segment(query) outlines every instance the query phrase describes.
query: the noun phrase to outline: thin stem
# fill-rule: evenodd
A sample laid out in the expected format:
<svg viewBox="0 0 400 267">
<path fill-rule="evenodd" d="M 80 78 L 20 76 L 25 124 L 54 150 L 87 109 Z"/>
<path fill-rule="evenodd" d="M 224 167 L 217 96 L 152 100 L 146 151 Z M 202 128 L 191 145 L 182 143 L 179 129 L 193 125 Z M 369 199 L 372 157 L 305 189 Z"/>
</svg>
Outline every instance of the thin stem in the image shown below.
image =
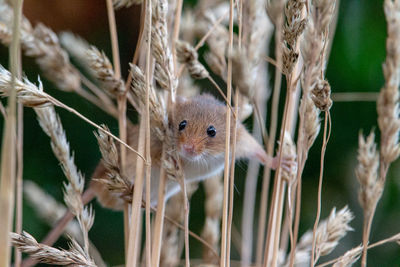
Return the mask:
<svg viewBox="0 0 400 267">
<path fill-rule="evenodd" d="M 226 96 L 222 90 L 215 81 L 209 74 L 207 77 L 207 78 L 215 87 L 222 97 L 224 98 L 225 102 L 230 109 L 231 109 L 232 114 L 233 114 L 235 118 L 237 114 L 234 111 Z"/>
<path fill-rule="evenodd" d="M 138 246 L 140 246 L 140 236 L 141 212 L 143 188 L 143 167 L 144 161 L 137 157 L 136 162 L 135 184 L 132 197 L 131 222 L 129 236 L 129 241 L 127 255 L 127 261 L 126 265 L 134 267 L 137 266 L 138 256 L 140 252 Z M 140 119 L 139 134 L 138 149 L 140 153 L 144 153 L 145 147 L 145 120 Z"/>
<path fill-rule="evenodd" d="M 378 101 L 379 93 L 371 92 L 336 92 L 338 93 L 333 93 L 332 92 L 331 97 L 334 102 L 359 102 L 357 101 L 364 102 L 374 102 Z"/>
<path fill-rule="evenodd" d="M 173 29 L 172 38 L 172 52 L 173 60 L 175 68 L 175 71 L 177 71 L 177 66 L 176 47 L 176 42 L 178 41 L 179 37 L 179 33 L 181 16 L 183 4 L 183 0 L 177 0 L 176 4 L 175 15 L 174 25 Z"/>
<path fill-rule="evenodd" d="M 15 231 L 17 233 L 22 233 L 23 211 L 23 104 L 19 103 L 17 108 L 18 110 L 17 117 L 18 115 L 17 122 L 17 170 L 16 191 L 16 208 Z M 20 251 L 16 249 L 15 252 L 15 267 L 21 267 L 22 255 Z"/>
<path fill-rule="evenodd" d="M 158 267 L 160 263 L 161 242 L 163 230 L 164 221 L 165 213 L 165 198 L 166 174 L 165 167 L 161 167 L 159 180 L 158 197 L 157 208 L 154 226 L 154 232 L 152 246 L 152 263 L 154 267 Z M 164 162 L 166 158 L 165 145 L 164 143 L 162 151 L 161 162 Z"/>
<path fill-rule="evenodd" d="M 121 76 L 120 62 L 120 58 L 118 44 L 118 40 L 116 24 L 114 10 L 112 0 L 106 0 L 107 7 L 107 11 L 109 26 L 111 40 L 114 70 L 116 78 L 119 79 Z"/>
<path fill-rule="evenodd" d="M 15 233 L 22 233 L 23 213 L 23 130 L 24 132 L 23 124 L 23 120 L 24 116 L 23 111 L 24 111 L 22 103 L 17 103 L 17 144 L 17 155 L 16 190 L 16 194 Z M 17 65 L 16 74 L 16 78 L 21 79 L 22 68 L 21 51 L 19 48 L 16 52 L 18 57 L 15 60 Z M 19 250 L 15 249 L 14 267 L 20 267 L 22 260 L 22 255 Z M 20 6 L 15 7 L 22 9 L 23 4 L 23 0 L 21 0 Z"/>
<path fill-rule="evenodd" d="M 20 22 L 22 14 L 22 0 L 13 0 L 13 30 L 12 41 L 10 47 L 11 83 L 11 87 L 10 94 L 8 98 L 8 108 L 7 117 L 5 121 L 5 126 L 3 132 L 3 138 L 1 156 L 1 169 L 0 192 L 0 212 L 1 216 L 0 223 L 0 266 L 9 266 L 11 254 L 10 237 L 9 233 L 11 232 L 12 228 L 14 205 L 16 170 L 16 154 L 17 150 L 16 143 L 16 90 L 15 88 L 17 75 L 20 68 L 19 60 L 20 48 Z"/>
<path fill-rule="evenodd" d="M 226 267 L 229 260 L 225 257 L 227 257 L 227 223 L 228 215 L 227 217 L 228 209 L 228 204 L 229 182 L 229 171 L 230 147 L 231 109 L 228 108 L 226 112 L 226 123 L 225 150 L 225 158 L 224 181 L 223 209 L 222 221 L 221 240 L 221 246 L 220 267 Z M 229 43 L 228 52 L 232 51 L 233 47 L 233 17 L 234 5 L 233 0 L 230 0 L 229 28 Z M 232 87 L 232 61 L 230 57 L 228 57 L 228 63 L 227 86 L 227 103 L 231 103 Z"/>
<path fill-rule="evenodd" d="M 265 167 L 264 170 L 261 197 L 260 201 L 258 229 L 258 234 L 256 254 L 256 265 L 260 266 L 263 260 L 263 252 L 265 241 L 266 216 L 268 203 L 268 198 L 270 181 L 270 177 L 271 173 L 269 168 Z M 271 120 L 269 132 L 270 136 L 266 145 L 267 147 L 267 154 L 272 155 L 274 151 L 274 147 L 277 129 L 278 113 L 281 83 L 281 77 L 282 75 L 279 67 L 275 69 L 274 86 L 271 110 Z M 281 42 L 282 36 L 281 32 L 283 20 L 283 16 L 280 14 L 277 20 L 275 36 L 276 40 L 275 49 L 275 53 L 277 57 L 277 66 L 282 66 L 282 56 Z"/>
<path fill-rule="evenodd" d="M 189 205 L 186 185 L 184 181 L 184 177 L 181 177 L 179 182 L 181 187 L 182 194 L 184 202 L 184 232 L 185 252 L 185 265 L 186 267 L 190 267 L 189 245 Z"/>
<path fill-rule="evenodd" d="M 116 80 L 121 78 L 119 54 L 118 41 L 114 10 L 112 0 L 106 0 L 107 5 L 107 9 L 108 19 L 110 31 L 110 35 L 112 50 L 114 70 Z M 118 106 L 118 117 L 119 135 L 122 141 L 126 142 L 127 138 L 127 134 L 126 107 L 126 96 L 125 94 L 119 95 L 117 100 Z M 124 175 L 126 164 L 126 148 L 120 143 L 120 161 L 121 171 Z M 124 229 L 129 229 L 129 220 L 127 219 L 129 215 L 129 209 L 124 207 Z M 125 255 L 127 255 L 128 247 L 129 231 L 124 231 L 125 249 Z"/>
<path fill-rule="evenodd" d="M 322 187 L 323 176 L 324 164 L 324 160 L 326 149 L 327 143 L 327 139 L 328 117 L 329 111 L 326 111 L 325 114 L 324 128 L 323 139 L 323 143 L 322 147 L 320 165 L 321 165 L 320 170 L 319 181 L 318 190 L 317 211 L 317 213 L 313 229 L 313 237 L 312 246 L 311 257 L 310 266 L 312 267 L 315 265 L 315 261 L 319 259 L 317 258 L 319 257 L 315 258 L 316 234 L 317 228 L 319 223 L 321 211 Z"/>
<path fill-rule="evenodd" d="M 146 90 L 145 113 L 145 134 L 146 140 L 145 144 L 146 148 L 146 160 L 148 163 L 146 166 L 146 202 L 145 206 L 146 236 L 145 248 L 146 252 L 146 264 L 148 267 L 152 266 L 151 255 L 151 227 L 150 212 L 151 190 L 151 153 L 150 118 L 149 95 L 152 75 L 151 70 L 151 40 L 152 14 L 152 5 L 151 0 L 145 0 L 146 8 L 146 25 L 148 25 L 147 37 L 146 62 L 146 72 L 145 76 L 146 80 Z"/>
<path fill-rule="evenodd" d="M 371 249 L 382 245 L 387 243 L 394 242 L 398 242 L 400 239 L 400 233 L 398 233 L 390 237 L 379 241 L 372 244 L 367 247 L 367 249 Z M 324 267 L 330 265 L 332 265 L 340 260 L 341 256 L 337 258 L 332 260 L 321 264 L 317 265 L 317 267 Z"/>
<path fill-rule="evenodd" d="M 237 128 L 238 118 L 236 117 L 233 122 L 233 129 L 234 129 L 232 138 L 231 151 L 230 174 L 229 202 L 228 225 L 228 229 L 227 234 L 228 232 L 227 245 L 227 266 L 229 267 L 230 265 L 230 259 L 231 237 L 233 214 L 234 189 L 234 185 L 235 163 L 235 156 L 236 146 L 237 132 Z M 239 93 L 238 89 L 236 89 L 235 94 L 235 101 L 234 99 L 236 113 L 238 113 L 239 105 Z"/>
</svg>

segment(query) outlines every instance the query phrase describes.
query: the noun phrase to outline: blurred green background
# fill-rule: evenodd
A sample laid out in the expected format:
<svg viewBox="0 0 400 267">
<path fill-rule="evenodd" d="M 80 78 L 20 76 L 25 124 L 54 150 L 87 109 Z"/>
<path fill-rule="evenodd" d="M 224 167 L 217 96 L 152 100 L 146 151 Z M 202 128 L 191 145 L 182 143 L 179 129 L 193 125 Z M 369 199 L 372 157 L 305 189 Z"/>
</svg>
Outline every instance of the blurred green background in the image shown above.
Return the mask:
<svg viewBox="0 0 400 267">
<path fill-rule="evenodd" d="M 382 1 L 369 1 L 347 0 L 341 1 L 337 27 L 326 75 L 332 87 L 332 92 L 378 92 L 383 84 L 382 65 L 385 55 L 386 22 L 383 14 Z M 363 214 L 357 199 L 358 185 L 354 172 L 357 154 L 358 134 L 361 129 L 366 134 L 374 128 L 378 137 L 375 102 L 335 102 L 331 108 L 332 122 L 332 132 L 326 153 L 322 205 L 322 218 L 327 217 L 333 207 L 340 209 L 346 205 L 354 212 L 355 218 L 350 225 L 354 228 L 341 242 L 332 255 L 338 256 L 361 242 Z M 34 23 L 41 21 L 57 32 L 67 30 L 79 34 L 111 57 L 105 1 L 81 0 L 25 0 L 24 14 Z M 52 153 L 48 138 L 39 127 L 34 112 L 29 108 L 24 108 L 24 178 L 34 181 L 58 200 L 62 201 L 62 183 L 65 179 L 57 161 Z M 94 202 L 96 213 L 94 228 L 89 232 L 90 238 L 110 265 L 123 264 L 123 233 L 122 214 L 104 209 Z M 400 231 L 400 191 L 399 165 L 396 161 L 390 169 L 383 196 L 378 206 L 371 233 L 371 243 L 380 240 Z M 75 156 L 75 163 L 88 179 L 100 158 L 96 141 L 92 133 L 94 129 L 83 121 L 63 110 L 57 108 Z M 321 141 L 321 134 L 311 150 L 303 177 L 301 233 L 312 227 L 315 217 Z M 140 7 L 134 7 L 116 12 L 121 54 L 123 76 L 127 77 L 128 63 L 132 58 L 139 29 L 138 24 L 140 11 Z M 118 132 L 116 121 L 92 105 L 73 94 L 61 92 L 55 89 L 53 84 L 42 78 L 45 91 L 77 110 L 97 123 L 106 123 L 114 133 Z M 400 266 L 400 250 L 397 244 L 389 244 L 370 250 L 368 260 L 369 266 Z M 24 216 L 23 229 L 41 240 L 50 228 L 39 219 L 32 208 L 28 203 L 24 203 Z M 192 199 L 190 228 L 197 233 L 201 232 L 204 214 L 202 186 Z M 244 190 L 244 179 L 236 178 L 236 186 L 234 223 L 240 230 L 241 207 Z M 40 72 L 32 59 L 23 57 L 23 70 L 31 81 L 36 81 Z M 201 249 L 197 241 L 191 240 L 191 257 L 196 258 L 201 257 Z M 7 48 L 0 46 L 0 63 L 4 66 L 8 65 Z M 247 166 L 243 162 L 237 169 L 238 173 L 237 177 L 242 177 Z M 55 246 L 66 246 L 65 239 L 61 239 Z M 239 258 L 235 247 L 232 253 L 233 257 Z"/>
</svg>

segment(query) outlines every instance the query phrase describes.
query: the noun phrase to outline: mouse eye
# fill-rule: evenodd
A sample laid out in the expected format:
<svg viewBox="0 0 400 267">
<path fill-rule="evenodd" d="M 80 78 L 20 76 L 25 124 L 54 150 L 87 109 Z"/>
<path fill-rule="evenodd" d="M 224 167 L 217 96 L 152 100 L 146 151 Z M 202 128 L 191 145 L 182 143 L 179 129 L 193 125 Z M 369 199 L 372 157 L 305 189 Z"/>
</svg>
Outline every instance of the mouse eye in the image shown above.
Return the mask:
<svg viewBox="0 0 400 267">
<path fill-rule="evenodd" d="M 186 119 L 185 121 L 184 119 L 181 123 L 180 121 L 179 127 L 179 131 L 181 131 L 186 127 L 187 123 Z"/>
<path fill-rule="evenodd" d="M 215 127 L 211 125 L 211 127 L 210 125 L 207 129 L 207 135 L 211 137 L 215 137 L 216 133 L 216 131 Z"/>
</svg>

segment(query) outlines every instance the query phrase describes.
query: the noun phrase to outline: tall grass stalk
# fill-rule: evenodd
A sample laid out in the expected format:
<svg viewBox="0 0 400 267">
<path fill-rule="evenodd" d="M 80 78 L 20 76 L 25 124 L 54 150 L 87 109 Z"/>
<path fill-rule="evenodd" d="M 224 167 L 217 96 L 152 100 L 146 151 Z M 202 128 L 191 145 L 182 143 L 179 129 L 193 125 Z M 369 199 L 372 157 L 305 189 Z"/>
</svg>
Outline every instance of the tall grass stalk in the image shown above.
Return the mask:
<svg viewBox="0 0 400 267">
<path fill-rule="evenodd" d="M 283 12 L 284 1 L 280 1 L 276 20 L 273 22 L 275 26 L 275 51 L 277 66 L 275 70 L 274 83 L 271 110 L 271 117 L 268 142 L 266 146 L 267 153 L 271 156 L 274 152 L 274 148 L 277 128 L 278 120 L 278 111 L 280 94 L 282 74 L 280 70 L 282 69 L 282 50 L 281 46 L 282 38 Z M 263 259 L 263 252 L 266 245 L 266 238 L 265 234 L 266 224 L 266 217 L 268 206 L 268 202 L 270 182 L 271 170 L 266 167 L 264 169 L 259 212 L 257 245 L 256 252 L 256 265 L 261 266 Z"/>
<path fill-rule="evenodd" d="M 146 266 L 152 266 L 151 251 L 151 229 L 150 212 L 151 190 L 151 153 L 150 118 L 149 95 L 152 77 L 152 73 L 151 71 L 152 67 L 151 54 L 151 37 L 152 17 L 152 4 L 151 0 L 146 0 L 145 3 L 146 6 L 145 11 L 145 15 L 146 25 L 148 25 L 147 35 L 146 62 L 146 72 L 145 76 L 146 80 L 146 92 L 145 115 L 145 135 L 146 166 L 146 193 L 145 216 L 145 252 Z"/>
<path fill-rule="evenodd" d="M 227 242 L 231 242 L 228 239 L 228 223 L 229 187 L 229 177 L 230 179 L 229 171 L 230 173 L 231 153 L 230 147 L 231 141 L 231 111 L 228 107 L 226 110 L 226 120 L 225 153 L 224 185 L 223 206 L 222 219 L 221 242 L 221 246 L 220 267 L 226 267 L 229 265 L 227 257 Z M 230 54 L 233 48 L 233 26 L 234 4 L 233 0 L 230 0 L 229 27 L 229 37 L 228 50 Z M 232 60 L 229 56 L 228 61 L 227 86 L 227 103 L 231 104 L 232 92 Z"/>
<path fill-rule="evenodd" d="M 17 168 L 16 164 L 17 150 L 16 130 L 17 128 L 16 119 L 17 115 L 16 86 L 16 81 L 20 72 L 21 67 L 20 64 L 20 26 L 22 14 L 22 10 L 23 0 L 14 0 L 13 17 L 13 24 L 12 28 L 14 33 L 12 39 L 10 47 L 11 87 L 8 99 L 7 115 L 3 132 L 1 163 L 0 199 L 0 214 L 2 214 L 0 221 L 0 266 L 8 266 L 10 262 L 11 253 L 10 238 L 9 234 L 12 230 L 13 216 L 14 212 L 15 184 Z"/>
</svg>

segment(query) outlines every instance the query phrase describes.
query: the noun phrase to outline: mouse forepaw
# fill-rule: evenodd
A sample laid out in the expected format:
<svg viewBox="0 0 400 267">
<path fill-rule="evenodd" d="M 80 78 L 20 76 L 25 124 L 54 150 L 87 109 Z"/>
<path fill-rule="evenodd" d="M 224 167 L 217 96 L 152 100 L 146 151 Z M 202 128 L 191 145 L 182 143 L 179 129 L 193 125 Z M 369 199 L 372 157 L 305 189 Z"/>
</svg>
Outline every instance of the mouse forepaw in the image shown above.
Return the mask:
<svg viewBox="0 0 400 267">
<path fill-rule="evenodd" d="M 283 170 L 287 172 L 293 173 L 297 172 L 297 161 L 295 156 L 291 155 L 282 155 L 280 165 Z M 271 169 L 275 170 L 278 168 L 279 164 L 279 152 L 273 159 L 272 157 L 271 165 Z"/>
</svg>

